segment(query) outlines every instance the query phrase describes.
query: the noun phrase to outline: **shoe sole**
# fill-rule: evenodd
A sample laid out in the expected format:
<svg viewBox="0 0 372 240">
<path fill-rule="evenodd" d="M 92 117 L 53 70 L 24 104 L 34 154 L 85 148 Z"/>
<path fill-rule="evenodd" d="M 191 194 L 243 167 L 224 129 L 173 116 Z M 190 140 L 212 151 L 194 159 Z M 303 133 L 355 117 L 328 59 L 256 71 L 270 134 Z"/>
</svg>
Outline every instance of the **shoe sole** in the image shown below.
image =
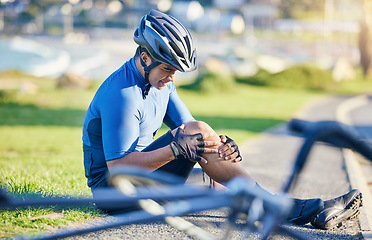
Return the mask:
<svg viewBox="0 0 372 240">
<path fill-rule="evenodd" d="M 362 198 L 362 194 L 360 191 L 359 194 L 355 196 L 351 202 L 345 207 L 345 211 L 339 215 L 332 218 L 324 224 L 320 225 L 315 222 L 314 224 L 317 228 L 321 228 L 322 229 L 327 230 L 335 228 L 338 228 L 342 226 L 342 222 L 346 220 L 350 220 L 356 218 L 360 213 L 360 207 L 363 206 Z"/>
</svg>

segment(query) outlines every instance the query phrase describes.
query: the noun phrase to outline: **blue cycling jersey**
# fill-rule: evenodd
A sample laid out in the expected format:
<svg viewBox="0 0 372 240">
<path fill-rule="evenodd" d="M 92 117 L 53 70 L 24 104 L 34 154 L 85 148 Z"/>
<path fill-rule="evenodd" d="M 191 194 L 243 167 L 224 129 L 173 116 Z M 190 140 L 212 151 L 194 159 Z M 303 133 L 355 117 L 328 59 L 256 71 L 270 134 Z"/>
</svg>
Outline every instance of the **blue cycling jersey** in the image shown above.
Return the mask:
<svg viewBox="0 0 372 240">
<path fill-rule="evenodd" d="M 171 81 L 162 91 L 152 87 L 146 97 L 143 93 L 147 83 L 135 66 L 134 58 L 132 58 L 106 79 L 97 91 L 87 111 L 84 122 L 83 129 L 83 143 L 85 148 L 92 148 L 96 151 L 102 151 L 101 157 L 92 158 L 89 163 L 84 162 L 86 175 L 88 179 L 88 185 L 92 185 L 96 182 L 100 180 L 107 170 L 106 160 L 108 161 L 120 158 L 131 152 L 137 151 L 141 151 L 151 143 L 156 133 L 161 126 L 163 122 L 172 129 L 193 119 L 192 115 L 177 94 L 174 84 Z"/>
</svg>

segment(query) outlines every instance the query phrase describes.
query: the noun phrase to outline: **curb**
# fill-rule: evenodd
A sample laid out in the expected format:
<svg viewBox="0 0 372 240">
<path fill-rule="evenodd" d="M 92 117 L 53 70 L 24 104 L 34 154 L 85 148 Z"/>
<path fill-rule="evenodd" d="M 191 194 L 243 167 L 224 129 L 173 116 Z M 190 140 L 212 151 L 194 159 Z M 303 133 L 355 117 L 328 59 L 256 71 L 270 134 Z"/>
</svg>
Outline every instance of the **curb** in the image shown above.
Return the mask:
<svg viewBox="0 0 372 240">
<path fill-rule="evenodd" d="M 367 240 L 372 240 L 372 198 L 371 193 L 368 187 L 366 178 L 365 177 L 360 166 L 354 156 L 353 152 L 348 149 L 342 149 L 342 154 L 345 162 L 347 174 L 352 188 L 359 189 L 363 194 L 363 206 L 360 211 L 359 220 L 363 238 Z M 353 110 L 368 103 L 368 95 L 360 95 L 346 100 L 339 105 L 336 110 L 336 120 L 345 124 L 352 125 L 349 113 Z"/>
</svg>

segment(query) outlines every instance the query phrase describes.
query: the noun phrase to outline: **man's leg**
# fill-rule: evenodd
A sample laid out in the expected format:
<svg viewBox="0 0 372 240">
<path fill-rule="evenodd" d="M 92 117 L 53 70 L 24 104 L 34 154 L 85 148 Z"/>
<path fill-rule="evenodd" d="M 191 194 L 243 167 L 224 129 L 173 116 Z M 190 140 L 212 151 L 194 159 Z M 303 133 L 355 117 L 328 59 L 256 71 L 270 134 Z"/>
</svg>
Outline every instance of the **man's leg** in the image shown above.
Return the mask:
<svg viewBox="0 0 372 240">
<path fill-rule="evenodd" d="M 202 156 L 207 159 L 208 163 L 199 163 L 205 172 L 214 180 L 220 183 L 225 183 L 229 181 L 235 177 L 240 176 L 244 177 L 253 184 L 255 183 L 250 177 L 246 171 L 241 167 L 240 163 L 230 162 L 232 161 L 227 161 L 219 157 L 219 155 L 214 153 L 206 153 Z M 318 213 L 323 209 L 323 201 L 320 199 L 308 199 L 304 200 L 300 199 L 294 199 L 294 206 L 292 211 L 288 219 L 291 222 L 297 224 L 304 224 L 309 222 L 313 220 Z M 220 141 L 219 137 L 209 125 L 203 122 L 198 121 L 194 121 L 186 124 L 184 129 L 187 134 L 192 134 L 201 133 L 205 136 L 209 137 L 204 140 Z M 261 188 L 257 183 L 255 186 Z"/>
<path fill-rule="evenodd" d="M 200 164 L 206 174 L 214 180 L 220 183 L 225 183 L 235 177 L 240 176 L 247 177 L 245 178 L 250 179 L 248 173 L 241 167 L 239 163 L 234 163 L 230 161 L 225 161 L 222 157 L 221 159 L 217 153 L 206 153 L 202 156 L 207 159 L 209 163 L 205 164 L 200 162 Z M 181 177 L 186 180 L 193 168 L 196 163 L 188 160 L 175 160 L 166 164 L 155 171 L 164 171 Z M 216 141 L 220 142 L 220 138 L 211 127 L 207 124 L 203 122 L 199 121 L 192 121 L 185 124 L 184 130 L 186 134 L 193 134 L 200 133 L 204 134 L 204 136 L 208 135 L 207 141 Z M 154 150 L 165 146 L 170 144 L 173 139 L 176 130 L 170 131 L 165 134 L 157 139 L 151 144 L 143 150 L 145 152 Z"/>
<path fill-rule="evenodd" d="M 203 157 L 207 159 L 208 163 L 199 162 L 200 166 L 202 167 L 206 174 L 214 180 L 220 183 L 225 183 L 229 181 L 235 177 L 240 176 L 244 177 L 253 182 L 246 171 L 242 168 L 240 164 L 235 162 L 227 161 L 219 157 L 219 154 L 215 153 L 203 153 Z M 220 138 L 216 132 L 207 124 L 203 122 L 199 121 L 193 121 L 185 124 L 184 130 L 186 134 L 192 134 L 201 133 L 205 136 L 209 136 L 203 140 L 209 141 L 219 141 L 220 143 Z"/>
</svg>

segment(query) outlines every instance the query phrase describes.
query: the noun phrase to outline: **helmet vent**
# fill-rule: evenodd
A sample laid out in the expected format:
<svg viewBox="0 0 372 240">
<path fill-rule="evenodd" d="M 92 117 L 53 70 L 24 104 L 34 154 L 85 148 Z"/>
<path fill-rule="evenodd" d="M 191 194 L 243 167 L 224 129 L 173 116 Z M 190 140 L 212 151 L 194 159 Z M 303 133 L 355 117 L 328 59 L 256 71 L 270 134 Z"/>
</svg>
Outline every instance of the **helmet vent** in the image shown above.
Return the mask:
<svg viewBox="0 0 372 240">
<path fill-rule="evenodd" d="M 187 66 L 189 67 L 188 63 L 185 61 L 187 60 L 181 59 L 182 63 Z"/>
<path fill-rule="evenodd" d="M 180 37 L 179 36 L 174 30 L 174 29 L 171 28 L 168 24 L 164 24 L 164 26 L 167 30 L 171 32 L 174 37 L 179 41 L 181 41 Z"/>
<path fill-rule="evenodd" d="M 188 37 L 184 37 L 184 39 L 186 43 L 187 47 L 187 50 L 190 54 L 191 50 L 191 45 Z"/>
<path fill-rule="evenodd" d="M 142 19 L 140 23 L 140 27 L 143 31 L 145 29 L 146 21 L 145 21 Z"/>
<path fill-rule="evenodd" d="M 159 52 L 161 56 L 169 58 L 169 54 L 167 49 L 163 49 L 165 48 L 161 45 L 158 45 Z"/>
<path fill-rule="evenodd" d="M 157 32 L 162 36 L 165 37 L 166 35 L 166 34 L 163 29 L 161 29 L 158 25 L 154 24 L 152 24 L 152 26 L 155 30 Z"/>
<path fill-rule="evenodd" d="M 184 56 L 184 55 L 180 50 L 175 43 L 171 42 L 168 43 L 171 45 L 171 46 L 173 50 L 174 50 L 178 57 L 179 57 L 183 58 Z"/>
</svg>

